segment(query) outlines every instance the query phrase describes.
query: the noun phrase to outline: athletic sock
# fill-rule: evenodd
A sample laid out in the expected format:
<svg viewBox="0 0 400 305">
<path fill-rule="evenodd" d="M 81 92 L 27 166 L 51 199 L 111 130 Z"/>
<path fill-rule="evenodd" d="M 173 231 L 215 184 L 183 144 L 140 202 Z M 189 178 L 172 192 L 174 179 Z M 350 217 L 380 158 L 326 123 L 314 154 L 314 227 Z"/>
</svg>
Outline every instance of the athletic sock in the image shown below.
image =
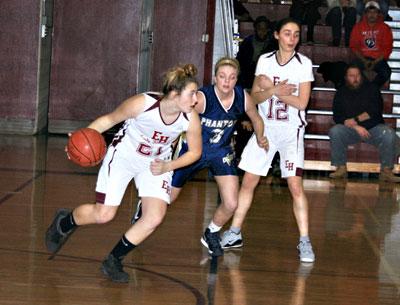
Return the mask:
<svg viewBox="0 0 400 305">
<path fill-rule="evenodd" d="M 236 234 L 239 234 L 241 232 L 241 228 L 239 227 L 232 227 L 231 225 L 230 230 L 230 231 Z"/>
<path fill-rule="evenodd" d="M 113 249 L 110 254 L 114 256 L 116 258 L 120 260 L 121 260 L 132 250 L 137 246 L 133 244 L 123 235 L 119 242 L 117 243 Z"/>
<path fill-rule="evenodd" d="M 299 240 L 301 241 L 299 242 L 305 242 L 303 243 L 310 242 L 309 236 L 308 235 L 306 236 L 301 236 Z"/>
<path fill-rule="evenodd" d="M 71 231 L 73 228 L 77 226 L 77 225 L 74 219 L 72 211 L 70 214 L 60 220 L 60 226 L 61 230 L 63 233 L 67 233 Z"/>
<path fill-rule="evenodd" d="M 220 231 L 221 227 L 221 226 L 216 225 L 213 221 L 211 221 L 208 227 L 209 228 L 211 233 L 217 232 Z"/>
</svg>

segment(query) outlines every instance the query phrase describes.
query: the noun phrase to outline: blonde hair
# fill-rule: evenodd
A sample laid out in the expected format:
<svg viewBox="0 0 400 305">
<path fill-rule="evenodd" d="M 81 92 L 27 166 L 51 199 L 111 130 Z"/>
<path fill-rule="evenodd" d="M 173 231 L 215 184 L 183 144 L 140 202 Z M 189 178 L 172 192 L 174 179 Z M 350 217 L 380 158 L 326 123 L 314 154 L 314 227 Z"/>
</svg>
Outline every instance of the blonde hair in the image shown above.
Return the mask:
<svg viewBox="0 0 400 305">
<path fill-rule="evenodd" d="M 162 91 L 164 95 L 168 95 L 170 92 L 175 90 L 179 93 L 185 88 L 187 84 L 192 83 L 198 84 L 196 77 L 197 73 L 197 69 L 195 65 L 191 64 L 180 65 L 175 67 L 171 69 L 165 74 L 163 83 L 163 87 Z"/>
<path fill-rule="evenodd" d="M 240 65 L 238 60 L 234 58 L 228 57 L 223 57 L 219 59 L 215 65 L 214 71 L 214 75 L 216 75 L 218 71 L 218 70 L 221 66 L 225 66 L 227 65 L 232 67 L 236 69 L 237 70 L 237 74 L 239 74 L 240 70 Z"/>
</svg>

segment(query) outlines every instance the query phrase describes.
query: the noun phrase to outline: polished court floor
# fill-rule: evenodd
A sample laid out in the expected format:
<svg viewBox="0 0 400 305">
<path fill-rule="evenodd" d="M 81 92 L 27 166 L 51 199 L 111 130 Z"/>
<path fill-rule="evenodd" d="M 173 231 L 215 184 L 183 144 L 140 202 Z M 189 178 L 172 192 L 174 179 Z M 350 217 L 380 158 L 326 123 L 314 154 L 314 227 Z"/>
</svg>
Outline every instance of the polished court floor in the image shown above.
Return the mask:
<svg viewBox="0 0 400 305">
<path fill-rule="evenodd" d="M 287 186 L 279 179 L 265 179 L 258 189 L 243 230 L 245 246 L 241 250 L 227 251 L 222 258 L 210 260 L 199 239 L 215 208 L 217 200 L 217 191 L 215 182 L 198 179 L 187 184 L 179 200 L 170 207 L 163 225 L 146 241 L 131 253 L 124 262 L 132 280 L 127 284 L 115 284 L 104 278 L 99 268 L 100 263 L 128 227 L 137 197 L 133 186 L 128 189 L 116 219 L 110 224 L 79 228 L 54 259 L 47 253 L 44 244 L 44 233 L 58 207 L 72 208 L 82 203 L 93 202 L 97 168 L 82 169 L 67 160 L 63 148 L 67 139 L 61 136 L 45 136 L 31 137 L 2 135 L 0 142 L 0 305 L 62 305 L 122 304 L 139 305 L 200 305 L 204 304 L 227 305 L 256 305 L 260 304 L 291 305 L 400 305 L 400 185 L 382 183 L 373 177 L 352 177 L 345 182 L 333 183 L 323 174 L 306 174 L 304 183 L 310 206 L 310 233 L 317 258 L 313 265 L 299 264 L 296 247 L 298 236 Z"/>
</svg>

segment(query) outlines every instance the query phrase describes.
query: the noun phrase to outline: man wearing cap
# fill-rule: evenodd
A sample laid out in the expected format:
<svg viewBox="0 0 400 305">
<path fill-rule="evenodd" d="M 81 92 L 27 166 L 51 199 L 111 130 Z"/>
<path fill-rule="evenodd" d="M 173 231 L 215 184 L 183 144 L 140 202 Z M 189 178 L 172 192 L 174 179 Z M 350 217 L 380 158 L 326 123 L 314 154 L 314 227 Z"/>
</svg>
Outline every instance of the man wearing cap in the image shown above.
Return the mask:
<svg viewBox="0 0 400 305">
<path fill-rule="evenodd" d="M 361 21 L 354 26 L 350 37 L 350 47 L 356 58 L 355 62 L 359 65 L 360 69 L 367 72 L 372 71 L 376 72 L 376 76 L 372 81 L 380 87 L 386 83 L 390 79 L 391 69 L 388 64 L 387 61 L 392 51 L 393 45 L 393 39 L 392 32 L 389 26 L 384 23 L 383 17 L 380 13 L 380 5 L 375 1 L 366 2 L 364 14 Z"/>
<path fill-rule="evenodd" d="M 384 19 L 384 21 L 392 21 L 392 19 L 389 15 L 388 13 L 389 11 L 390 0 L 373 0 L 375 1 L 379 4 L 380 10 L 381 13 Z M 356 8 L 357 14 L 360 18 L 363 16 L 366 5 L 366 3 L 370 1 L 371 0 L 356 0 Z"/>
</svg>

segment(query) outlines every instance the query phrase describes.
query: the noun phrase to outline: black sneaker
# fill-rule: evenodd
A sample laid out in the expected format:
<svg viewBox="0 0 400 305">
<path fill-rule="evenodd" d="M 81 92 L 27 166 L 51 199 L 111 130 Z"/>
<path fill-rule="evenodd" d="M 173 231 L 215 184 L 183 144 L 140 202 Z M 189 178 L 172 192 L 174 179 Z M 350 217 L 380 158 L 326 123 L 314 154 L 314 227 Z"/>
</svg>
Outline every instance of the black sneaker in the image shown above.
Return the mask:
<svg viewBox="0 0 400 305">
<path fill-rule="evenodd" d="M 76 228 L 70 230 L 69 232 L 65 233 L 62 232 L 60 226 L 60 221 L 71 213 L 71 210 L 67 209 L 59 209 L 56 213 L 52 223 L 47 230 L 46 233 L 45 239 L 47 250 L 53 254 L 58 252 L 69 237 L 75 230 Z"/>
<path fill-rule="evenodd" d="M 223 250 L 221 247 L 220 241 L 221 241 L 220 237 L 219 232 L 217 232 L 211 233 L 209 228 L 207 228 L 204 233 L 204 234 L 201 239 L 201 243 L 206 247 L 208 248 L 208 251 L 211 256 L 222 256 L 223 254 Z"/>
<path fill-rule="evenodd" d="M 135 214 L 132 216 L 131 220 L 131 224 L 133 224 L 139 220 L 141 218 L 142 214 L 142 203 L 140 199 L 137 203 L 136 210 Z"/>
<path fill-rule="evenodd" d="M 129 280 L 129 274 L 123 271 L 123 267 L 121 261 L 113 256 L 111 253 L 107 258 L 103 261 L 101 269 L 103 273 L 104 274 L 110 278 L 113 282 L 123 283 L 127 283 Z"/>
</svg>

